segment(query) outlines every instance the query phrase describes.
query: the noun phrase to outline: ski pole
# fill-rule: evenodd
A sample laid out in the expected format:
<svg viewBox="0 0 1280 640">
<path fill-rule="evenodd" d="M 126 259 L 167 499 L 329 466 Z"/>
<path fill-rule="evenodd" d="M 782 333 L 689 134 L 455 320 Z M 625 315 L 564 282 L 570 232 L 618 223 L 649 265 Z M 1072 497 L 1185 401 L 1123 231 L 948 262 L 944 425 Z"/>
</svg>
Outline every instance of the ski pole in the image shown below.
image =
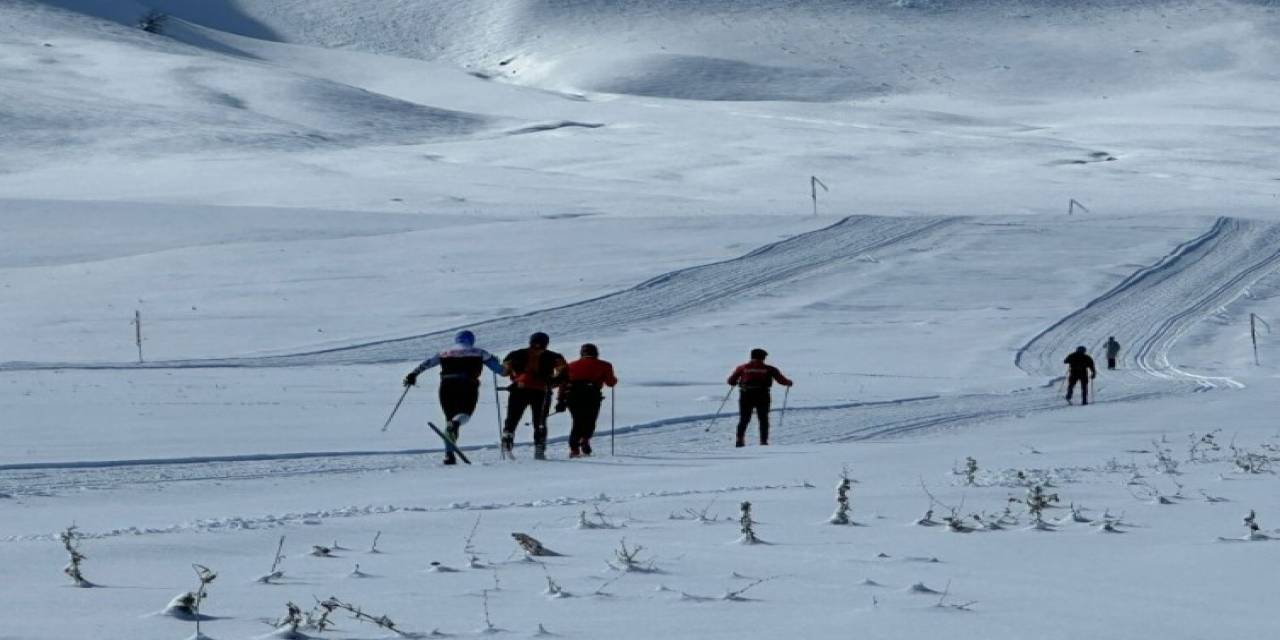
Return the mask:
<svg viewBox="0 0 1280 640">
<path fill-rule="evenodd" d="M 787 403 L 789 396 L 790 388 L 789 384 L 785 389 L 784 394 L 784 399 L 782 405 L 781 413 L 779 419 L 778 427 L 781 429 L 783 425 L 785 418 Z"/>
<path fill-rule="evenodd" d="M 616 417 L 616 387 L 610 387 L 611 393 L 611 413 L 610 418 L 611 422 L 610 437 L 610 455 L 615 456 L 615 439 Z"/>
<path fill-rule="evenodd" d="M 397 412 L 411 387 L 411 386 L 406 385 L 403 392 L 383 426 L 381 430 L 382 432 L 386 432 L 394 416 Z"/>
<path fill-rule="evenodd" d="M 499 440 L 498 441 L 500 457 L 505 458 L 505 453 L 502 448 L 503 422 L 499 390 L 498 377 L 496 372 L 490 372 L 492 373 L 495 402 L 496 416 L 498 427 Z"/>
<path fill-rule="evenodd" d="M 730 388 L 719 406 L 715 415 L 703 432 L 709 432 L 719 418 L 733 391 L 733 387 Z"/>
</svg>

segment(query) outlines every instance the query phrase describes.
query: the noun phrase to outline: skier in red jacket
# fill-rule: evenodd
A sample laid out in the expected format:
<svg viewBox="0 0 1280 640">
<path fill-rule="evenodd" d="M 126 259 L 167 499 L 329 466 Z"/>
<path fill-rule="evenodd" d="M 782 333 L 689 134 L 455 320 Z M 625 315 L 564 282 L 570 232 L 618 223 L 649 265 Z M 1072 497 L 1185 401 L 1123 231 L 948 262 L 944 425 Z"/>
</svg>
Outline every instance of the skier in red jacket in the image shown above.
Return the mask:
<svg viewBox="0 0 1280 640">
<path fill-rule="evenodd" d="M 764 349 L 756 348 L 750 352 L 750 361 L 737 367 L 726 382 L 730 385 L 738 386 L 740 391 L 739 400 L 740 417 L 736 433 L 736 447 L 745 447 L 745 438 L 753 410 L 756 414 L 759 425 L 760 445 L 768 445 L 769 413 L 771 402 L 770 388 L 774 380 L 786 387 L 792 386 L 793 382 L 787 378 L 776 368 L 764 362 L 768 355 Z"/>
<path fill-rule="evenodd" d="M 613 387 L 618 383 L 611 363 L 600 359 L 597 345 L 586 343 L 580 347 L 580 358 L 567 365 L 567 383 L 561 386 L 556 407 L 557 412 L 568 409 L 572 417 L 572 427 L 569 442 L 571 458 L 592 455 L 590 440 L 594 433 L 603 398 L 602 391 L 604 386 Z"/>
</svg>

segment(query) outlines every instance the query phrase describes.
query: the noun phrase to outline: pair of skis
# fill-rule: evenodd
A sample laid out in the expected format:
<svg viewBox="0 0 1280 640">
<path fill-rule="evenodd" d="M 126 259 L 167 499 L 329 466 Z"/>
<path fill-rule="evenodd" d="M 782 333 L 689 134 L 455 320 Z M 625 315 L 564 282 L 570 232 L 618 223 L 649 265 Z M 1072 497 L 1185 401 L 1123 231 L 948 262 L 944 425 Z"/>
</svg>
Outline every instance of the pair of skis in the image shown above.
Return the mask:
<svg viewBox="0 0 1280 640">
<path fill-rule="evenodd" d="M 444 443 L 447 451 L 450 455 L 455 456 L 470 466 L 471 462 L 448 434 L 440 430 L 433 422 L 428 422 L 428 426 L 439 436 Z M 383 426 L 381 431 L 386 432 L 390 425 L 392 420 L 398 411 L 411 387 L 406 385 L 403 392 Z"/>
</svg>

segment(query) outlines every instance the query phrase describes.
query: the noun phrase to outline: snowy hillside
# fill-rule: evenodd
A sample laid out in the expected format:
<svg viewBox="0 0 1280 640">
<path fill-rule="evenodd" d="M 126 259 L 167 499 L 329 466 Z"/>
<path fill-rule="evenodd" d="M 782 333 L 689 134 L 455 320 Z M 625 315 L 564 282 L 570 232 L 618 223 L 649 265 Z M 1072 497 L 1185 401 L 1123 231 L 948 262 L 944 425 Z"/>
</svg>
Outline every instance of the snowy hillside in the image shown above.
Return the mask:
<svg viewBox="0 0 1280 640">
<path fill-rule="evenodd" d="M 13 0 L 0 3 L 0 561 L 0 638 L 358 638 L 502 635 L 591 638 L 938 637 L 1265 638 L 1274 626 L 1266 568 L 1280 551 L 1279 436 L 1272 416 L 1280 349 L 1266 322 L 1280 318 L 1278 10 L 1274 2 L 596 0 Z M 551 417 L 549 462 L 533 461 L 530 425 L 520 422 L 514 462 L 499 459 L 497 433 L 507 397 L 485 373 L 477 409 L 458 440 L 474 465 L 442 466 L 435 371 L 426 372 L 383 432 L 406 372 L 466 327 L 499 357 L 542 330 L 566 357 L 594 342 L 622 381 L 606 396 L 593 458 L 568 459 L 569 416 Z M 797 384 L 774 389 L 771 446 L 732 447 L 736 407 L 725 377 L 757 346 Z M 1063 357 L 1080 344 L 1096 355 L 1113 334 L 1122 344 L 1117 370 L 1100 370 L 1088 408 L 1063 402 Z M 196 613 L 194 562 L 219 574 Z M 529 534 L 559 555 L 526 554 L 510 534 Z M 740 530 L 747 501 L 758 540 Z M 338 600 L 374 617 L 355 620 Z"/>
</svg>

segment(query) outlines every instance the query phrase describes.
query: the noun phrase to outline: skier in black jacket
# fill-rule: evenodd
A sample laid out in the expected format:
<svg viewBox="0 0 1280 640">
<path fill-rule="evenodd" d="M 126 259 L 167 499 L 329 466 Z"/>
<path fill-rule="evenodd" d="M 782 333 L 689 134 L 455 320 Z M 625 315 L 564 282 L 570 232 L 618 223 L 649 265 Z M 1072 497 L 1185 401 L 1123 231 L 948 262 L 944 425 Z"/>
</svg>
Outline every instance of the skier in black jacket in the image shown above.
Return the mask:
<svg viewBox="0 0 1280 640">
<path fill-rule="evenodd" d="M 552 391 L 556 385 L 561 384 L 567 365 L 562 355 L 548 349 L 549 339 L 546 333 L 536 332 L 530 336 L 529 347 L 510 352 L 502 362 L 504 374 L 512 379 L 508 409 L 501 444 L 504 454 L 511 455 L 516 429 L 526 409 L 530 410 L 532 417 L 535 452 L 535 459 L 544 460 L 547 435 L 547 417 L 551 405 Z"/>
<path fill-rule="evenodd" d="M 1088 405 L 1089 381 L 1096 378 L 1097 373 L 1093 359 L 1086 353 L 1087 348 L 1079 345 L 1073 353 L 1068 355 L 1063 361 L 1068 367 L 1068 371 L 1066 399 L 1069 404 L 1072 400 L 1074 388 L 1078 381 L 1081 387 L 1082 405 Z"/>
<path fill-rule="evenodd" d="M 456 444 L 458 440 L 460 427 L 468 421 L 477 405 L 481 374 L 486 366 L 495 373 L 502 373 L 502 368 L 496 357 L 482 349 L 475 347 L 475 336 L 470 330 L 464 330 L 456 334 L 454 346 L 430 357 L 404 377 L 404 386 L 415 386 L 418 376 L 425 370 L 436 366 L 440 367 L 439 401 L 446 418 L 446 430 L 449 437 Z M 457 464 L 453 451 L 446 448 L 444 464 Z"/>
</svg>

